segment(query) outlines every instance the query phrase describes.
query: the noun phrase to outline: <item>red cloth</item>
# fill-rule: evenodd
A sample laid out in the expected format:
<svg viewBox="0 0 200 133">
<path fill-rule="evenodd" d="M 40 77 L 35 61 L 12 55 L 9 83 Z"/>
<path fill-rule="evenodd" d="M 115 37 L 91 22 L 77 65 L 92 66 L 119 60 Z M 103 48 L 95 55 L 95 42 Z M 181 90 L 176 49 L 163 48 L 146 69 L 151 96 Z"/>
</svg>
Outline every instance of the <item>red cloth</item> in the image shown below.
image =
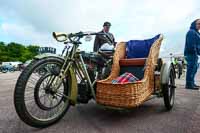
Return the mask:
<svg viewBox="0 0 200 133">
<path fill-rule="evenodd" d="M 114 84 L 121 83 L 133 83 L 139 80 L 139 79 L 132 74 L 127 72 L 121 75 L 117 78 L 114 80 L 112 80 L 113 85 Z"/>
</svg>

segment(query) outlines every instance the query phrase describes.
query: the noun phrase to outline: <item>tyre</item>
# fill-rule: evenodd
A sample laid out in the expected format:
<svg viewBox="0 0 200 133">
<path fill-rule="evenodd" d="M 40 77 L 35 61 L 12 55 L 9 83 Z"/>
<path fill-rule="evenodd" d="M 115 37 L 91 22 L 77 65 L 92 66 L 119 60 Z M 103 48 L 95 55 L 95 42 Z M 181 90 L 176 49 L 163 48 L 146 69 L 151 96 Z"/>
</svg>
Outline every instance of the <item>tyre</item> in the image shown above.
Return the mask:
<svg viewBox="0 0 200 133">
<path fill-rule="evenodd" d="M 13 72 L 16 70 L 13 68 L 12 68 L 8 71 Z"/>
<path fill-rule="evenodd" d="M 107 64 L 107 66 L 103 68 L 102 77 L 102 79 L 105 79 L 110 75 L 112 67 L 112 60 L 110 60 Z"/>
<path fill-rule="evenodd" d="M 61 68 L 64 62 L 63 60 L 55 57 L 48 57 L 43 59 L 32 61 L 24 70 L 19 77 L 16 84 L 14 94 L 14 103 L 16 111 L 21 120 L 27 124 L 33 127 L 39 128 L 43 128 L 51 125 L 59 121 L 64 115 L 70 107 L 70 101 L 66 98 L 70 95 L 71 75 L 67 74 L 66 78 L 62 81 L 58 89 L 55 91 L 55 79 L 57 78 Z M 46 73 L 38 73 L 40 69 L 43 69 L 46 68 Z"/>
<path fill-rule="evenodd" d="M 111 71 L 111 67 L 105 67 L 103 72 L 102 73 L 102 79 L 105 79 L 110 75 Z"/>
<path fill-rule="evenodd" d="M 179 72 L 178 75 L 178 79 L 180 79 L 182 74 Z"/>
<path fill-rule="evenodd" d="M 174 104 L 175 96 L 175 87 L 176 89 L 175 84 L 175 80 L 174 71 L 172 66 L 169 67 L 169 73 L 165 76 L 168 76 L 168 83 L 166 84 L 161 84 L 162 92 L 165 106 L 167 110 L 171 110 Z"/>
<path fill-rule="evenodd" d="M 3 68 L 2 71 L 3 73 L 7 73 L 8 71 L 8 69 L 7 68 Z"/>
</svg>

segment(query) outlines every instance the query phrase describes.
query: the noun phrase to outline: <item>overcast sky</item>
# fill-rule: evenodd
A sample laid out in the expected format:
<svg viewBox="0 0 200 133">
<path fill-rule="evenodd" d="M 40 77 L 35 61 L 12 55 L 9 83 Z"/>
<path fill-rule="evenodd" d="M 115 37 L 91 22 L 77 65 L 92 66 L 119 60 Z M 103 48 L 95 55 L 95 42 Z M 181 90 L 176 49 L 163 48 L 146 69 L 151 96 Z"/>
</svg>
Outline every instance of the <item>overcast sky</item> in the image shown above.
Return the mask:
<svg viewBox="0 0 200 133">
<path fill-rule="evenodd" d="M 37 44 L 43 46 L 51 46 L 57 48 L 59 52 L 63 46 L 61 43 L 57 43 L 51 36 L 53 31 L 60 31 L 70 33 L 70 32 L 87 31 L 100 31 L 102 28 L 103 21 L 110 21 L 112 24 L 111 31 L 114 35 L 117 41 L 126 41 L 134 39 L 143 39 L 150 38 L 159 33 L 164 34 L 165 38 L 162 47 L 161 54 L 165 55 L 170 52 L 177 53 L 183 53 L 183 51 L 185 40 L 185 35 L 192 21 L 197 18 L 200 18 L 199 11 L 200 11 L 199 0 L 50 0 L 1 0 L 0 5 L 0 41 L 10 42 L 12 41 L 27 44 Z M 90 45 L 86 44 L 81 46 L 81 49 L 91 51 L 94 44 L 91 41 Z"/>
</svg>

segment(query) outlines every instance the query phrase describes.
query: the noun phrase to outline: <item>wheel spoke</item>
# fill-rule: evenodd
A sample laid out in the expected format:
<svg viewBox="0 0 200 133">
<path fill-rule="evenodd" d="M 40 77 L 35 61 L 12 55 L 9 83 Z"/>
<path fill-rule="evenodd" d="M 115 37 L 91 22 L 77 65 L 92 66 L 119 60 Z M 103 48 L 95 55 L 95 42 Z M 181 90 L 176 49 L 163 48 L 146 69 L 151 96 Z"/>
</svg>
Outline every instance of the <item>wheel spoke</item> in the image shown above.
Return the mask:
<svg viewBox="0 0 200 133">
<path fill-rule="evenodd" d="M 27 97 L 26 96 L 25 101 L 33 101 L 36 100 L 32 97 Z"/>
<path fill-rule="evenodd" d="M 51 97 L 50 102 L 50 108 L 53 107 L 53 98 L 54 97 L 50 96 Z"/>
<path fill-rule="evenodd" d="M 63 97 L 67 99 L 70 99 L 68 95 L 67 97 L 65 94 L 58 92 L 54 95 L 61 97 L 62 98 Z"/>
</svg>

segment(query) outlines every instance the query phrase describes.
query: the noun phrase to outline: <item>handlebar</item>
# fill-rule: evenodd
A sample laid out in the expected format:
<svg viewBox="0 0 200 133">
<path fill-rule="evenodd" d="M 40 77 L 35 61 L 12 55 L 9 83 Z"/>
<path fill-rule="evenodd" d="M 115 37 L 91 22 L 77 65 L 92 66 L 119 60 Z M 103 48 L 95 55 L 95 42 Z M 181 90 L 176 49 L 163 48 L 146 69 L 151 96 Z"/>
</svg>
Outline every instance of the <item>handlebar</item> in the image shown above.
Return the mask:
<svg viewBox="0 0 200 133">
<path fill-rule="evenodd" d="M 110 38 L 106 33 L 91 32 L 84 32 L 72 33 L 68 34 L 61 32 L 53 32 L 52 34 L 55 39 L 59 42 L 65 42 L 68 38 L 72 43 L 72 39 L 70 38 L 77 37 L 78 37 L 78 40 L 83 37 L 85 36 L 92 35 L 104 35 L 108 38 L 111 43 L 113 42 Z M 59 39 L 60 38 L 62 39 Z"/>
</svg>

